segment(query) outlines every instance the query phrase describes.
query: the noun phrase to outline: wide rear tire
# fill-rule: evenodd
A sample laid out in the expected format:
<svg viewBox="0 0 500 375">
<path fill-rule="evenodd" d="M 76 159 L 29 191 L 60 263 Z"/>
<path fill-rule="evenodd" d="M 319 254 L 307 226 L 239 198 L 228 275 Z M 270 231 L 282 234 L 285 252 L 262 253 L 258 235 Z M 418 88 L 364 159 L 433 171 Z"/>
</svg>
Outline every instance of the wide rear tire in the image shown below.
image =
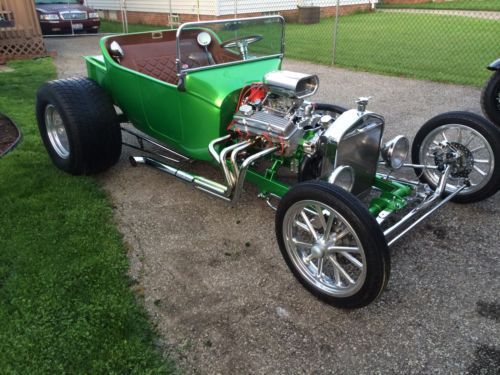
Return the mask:
<svg viewBox="0 0 500 375">
<path fill-rule="evenodd" d="M 308 181 L 296 185 L 281 199 L 276 216 L 276 235 L 281 252 L 289 268 L 302 285 L 318 298 L 334 306 L 344 308 L 359 308 L 367 305 L 376 299 L 384 289 L 388 281 L 390 273 L 390 256 L 386 240 L 379 225 L 363 204 L 353 195 L 339 187 L 320 181 Z"/>
<path fill-rule="evenodd" d="M 111 99 L 105 91 L 95 82 L 87 78 L 77 77 L 73 78 L 51 81 L 42 85 L 37 93 L 36 110 L 37 121 L 41 137 L 49 155 L 56 166 L 65 172 L 75 175 L 98 173 L 107 169 L 117 162 L 121 153 L 121 131 L 119 121 Z"/>
</svg>

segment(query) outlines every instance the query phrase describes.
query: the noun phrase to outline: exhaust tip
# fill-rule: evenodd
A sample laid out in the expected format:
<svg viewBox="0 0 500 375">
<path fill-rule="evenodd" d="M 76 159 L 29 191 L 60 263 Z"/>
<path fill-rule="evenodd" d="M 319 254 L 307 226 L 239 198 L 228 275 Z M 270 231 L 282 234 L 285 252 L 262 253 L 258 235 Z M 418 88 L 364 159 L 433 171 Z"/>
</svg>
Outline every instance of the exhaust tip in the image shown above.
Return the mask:
<svg viewBox="0 0 500 375">
<path fill-rule="evenodd" d="M 136 167 L 137 165 L 137 161 L 136 161 L 134 156 L 130 156 L 129 159 L 129 163 L 130 161 L 131 166 Z"/>
</svg>

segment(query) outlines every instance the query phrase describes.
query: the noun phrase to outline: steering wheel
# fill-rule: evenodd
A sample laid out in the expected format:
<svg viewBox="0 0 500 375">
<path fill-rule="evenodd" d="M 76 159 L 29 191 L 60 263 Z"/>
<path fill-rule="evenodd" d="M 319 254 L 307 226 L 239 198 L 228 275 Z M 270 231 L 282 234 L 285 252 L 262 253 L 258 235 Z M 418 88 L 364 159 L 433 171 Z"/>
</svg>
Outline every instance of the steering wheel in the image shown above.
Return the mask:
<svg viewBox="0 0 500 375">
<path fill-rule="evenodd" d="M 227 49 L 232 48 L 238 48 L 243 59 L 246 60 L 248 55 L 248 45 L 259 41 L 263 39 L 261 35 L 256 34 L 232 39 L 226 41 L 220 44 L 220 46 Z"/>
</svg>

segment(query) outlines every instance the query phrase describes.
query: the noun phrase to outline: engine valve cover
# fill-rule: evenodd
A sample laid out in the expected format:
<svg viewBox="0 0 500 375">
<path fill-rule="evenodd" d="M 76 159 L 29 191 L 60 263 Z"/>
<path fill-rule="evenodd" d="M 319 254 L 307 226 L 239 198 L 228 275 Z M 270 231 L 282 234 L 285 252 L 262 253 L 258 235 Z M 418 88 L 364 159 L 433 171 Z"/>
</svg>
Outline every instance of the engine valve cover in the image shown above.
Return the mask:
<svg viewBox="0 0 500 375">
<path fill-rule="evenodd" d="M 232 130 L 252 136 L 261 135 L 265 137 L 269 137 L 271 141 L 278 142 L 289 141 L 294 135 L 298 129 L 290 118 L 278 116 L 263 110 L 264 111 L 255 111 L 248 116 L 240 111 L 233 117 L 234 123 Z"/>
</svg>

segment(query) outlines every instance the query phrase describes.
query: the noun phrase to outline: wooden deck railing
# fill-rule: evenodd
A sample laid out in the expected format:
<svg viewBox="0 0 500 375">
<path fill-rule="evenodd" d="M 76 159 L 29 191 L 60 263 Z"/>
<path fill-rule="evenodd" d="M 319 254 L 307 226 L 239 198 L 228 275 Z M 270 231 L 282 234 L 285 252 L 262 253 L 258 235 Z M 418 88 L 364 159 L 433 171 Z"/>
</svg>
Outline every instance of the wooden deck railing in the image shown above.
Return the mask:
<svg viewBox="0 0 500 375">
<path fill-rule="evenodd" d="M 45 52 L 41 31 L 33 0 L 0 0 L 0 63 L 12 58 L 34 57 L 43 55 Z"/>
</svg>

